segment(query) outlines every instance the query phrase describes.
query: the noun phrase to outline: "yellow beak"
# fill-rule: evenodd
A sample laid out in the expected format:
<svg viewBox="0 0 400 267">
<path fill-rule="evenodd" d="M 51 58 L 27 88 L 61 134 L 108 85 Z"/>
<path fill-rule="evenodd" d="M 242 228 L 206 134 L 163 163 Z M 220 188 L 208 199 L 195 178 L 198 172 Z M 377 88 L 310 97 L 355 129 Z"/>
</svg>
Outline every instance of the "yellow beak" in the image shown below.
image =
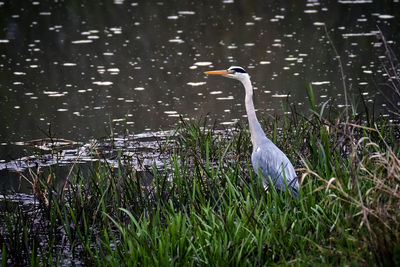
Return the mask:
<svg viewBox="0 0 400 267">
<path fill-rule="evenodd" d="M 227 75 L 229 72 L 226 70 L 216 70 L 215 71 L 211 71 L 203 72 L 207 75 Z"/>
</svg>

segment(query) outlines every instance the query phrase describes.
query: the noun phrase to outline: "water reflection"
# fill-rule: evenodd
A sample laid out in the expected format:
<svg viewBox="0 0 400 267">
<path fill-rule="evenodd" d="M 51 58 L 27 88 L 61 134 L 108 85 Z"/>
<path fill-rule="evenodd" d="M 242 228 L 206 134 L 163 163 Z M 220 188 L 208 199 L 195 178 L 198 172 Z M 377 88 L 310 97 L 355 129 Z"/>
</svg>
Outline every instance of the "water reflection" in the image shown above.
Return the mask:
<svg viewBox="0 0 400 267">
<path fill-rule="evenodd" d="M 222 81 L 204 78 L 203 71 L 213 68 L 224 68 L 234 64 L 247 68 L 255 85 L 255 104 L 260 114 L 282 114 L 281 103 L 289 97 L 289 101 L 299 106 L 299 110 L 306 109 L 304 83 L 312 83 L 318 99 L 337 106 L 343 105 L 341 81 L 335 56 L 324 32 L 325 24 L 345 64 L 347 80 L 354 96 L 360 91 L 371 101 L 381 99 L 375 85 L 387 79 L 378 59 L 381 42 L 375 38 L 378 24 L 391 44 L 399 41 L 398 23 L 400 8 L 398 1 L 298 1 L 294 2 L 240 1 L 229 0 L 192 2 L 172 1 L 108 1 L 86 2 L 73 0 L 68 2 L 22 1 L 0 2 L 1 25 L 0 38 L 0 81 L 1 99 L 0 103 L 1 121 L 0 139 L 5 145 L 0 145 L 0 158 L 7 159 L 14 157 L 18 150 L 12 152 L 8 143 L 52 136 L 85 142 L 90 139 L 109 135 L 113 127 L 115 135 L 122 134 L 125 128 L 132 132 L 152 131 L 171 128 L 181 114 L 185 117 L 199 117 L 209 114 L 224 126 L 233 124 L 245 114 L 242 86 L 234 81 Z"/>
</svg>

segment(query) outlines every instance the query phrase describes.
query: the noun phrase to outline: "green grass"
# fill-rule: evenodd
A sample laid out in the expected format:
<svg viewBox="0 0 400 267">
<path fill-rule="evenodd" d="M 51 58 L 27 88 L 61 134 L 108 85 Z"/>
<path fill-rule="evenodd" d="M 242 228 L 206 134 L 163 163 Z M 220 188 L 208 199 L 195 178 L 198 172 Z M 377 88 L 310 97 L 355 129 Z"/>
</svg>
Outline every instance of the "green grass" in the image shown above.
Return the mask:
<svg viewBox="0 0 400 267">
<path fill-rule="evenodd" d="M 382 118 L 373 118 L 354 115 L 346 120 L 323 105 L 316 105 L 311 86 L 308 92 L 312 114 L 305 117 L 292 110 L 291 115 L 262 122 L 267 135 L 276 142 L 294 163 L 301 181 L 300 197 L 298 201 L 285 194 L 279 194 L 274 191 L 265 192 L 260 178 L 253 172 L 250 161 L 251 145 L 249 134 L 245 125 L 231 132 L 223 132 L 202 126 L 197 122 L 182 122 L 170 152 L 170 170 L 154 170 L 154 180 L 151 186 L 144 186 L 137 172 L 125 161 L 115 168 L 104 163 L 93 163 L 90 175 L 85 177 L 76 165 L 65 190 L 57 184 L 56 168 L 48 173 L 33 173 L 31 177 L 38 205 L 30 208 L 3 199 L 0 228 L 0 242 L 2 265 L 7 265 L 6 261 L 15 265 L 46 265 L 80 263 L 91 265 L 123 265 L 127 266 L 158 265 L 289 265 L 371 265 L 400 265 L 400 194 L 399 129 Z"/>
</svg>

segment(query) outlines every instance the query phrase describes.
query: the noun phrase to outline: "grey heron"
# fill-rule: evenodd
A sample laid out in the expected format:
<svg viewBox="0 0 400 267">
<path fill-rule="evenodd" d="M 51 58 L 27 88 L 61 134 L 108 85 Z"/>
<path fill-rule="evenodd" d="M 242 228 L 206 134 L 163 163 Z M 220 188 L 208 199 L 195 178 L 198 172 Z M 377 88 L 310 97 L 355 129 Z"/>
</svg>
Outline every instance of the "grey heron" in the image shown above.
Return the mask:
<svg viewBox="0 0 400 267">
<path fill-rule="evenodd" d="M 248 119 L 253 151 L 251 157 L 253 168 L 257 173 L 262 174 L 263 182 L 264 186 L 267 187 L 270 179 L 275 187 L 278 191 L 285 191 L 285 187 L 294 197 L 298 198 L 299 183 L 293 166 L 287 157 L 271 140 L 267 138 L 257 118 L 253 102 L 253 89 L 249 75 L 242 67 L 236 66 L 232 66 L 226 70 L 219 70 L 203 72 L 207 75 L 217 75 L 238 80 L 242 83 L 245 89 L 245 105 Z"/>
</svg>

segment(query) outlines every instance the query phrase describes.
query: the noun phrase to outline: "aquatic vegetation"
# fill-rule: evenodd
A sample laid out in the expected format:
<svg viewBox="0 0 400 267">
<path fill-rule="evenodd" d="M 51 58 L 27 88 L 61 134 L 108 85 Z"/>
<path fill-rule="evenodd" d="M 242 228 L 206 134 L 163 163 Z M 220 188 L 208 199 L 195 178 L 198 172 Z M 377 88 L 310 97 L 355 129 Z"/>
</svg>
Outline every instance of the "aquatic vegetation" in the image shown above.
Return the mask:
<svg viewBox="0 0 400 267">
<path fill-rule="evenodd" d="M 60 264 L 83 263 L 101 265 L 162 265 L 166 264 L 193 265 L 227 265 L 304 264 L 367 264 L 371 262 L 382 264 L 399 264 L 400 234 L 400 195 L 399 128 L 383 118 L 366 117 L 366 113 L 346 119 L 323 104 L 317 105 L 310 86 L 308 92 L 312 112 L 310 116 L 300 115 L 293 109 L 283 117 L 262 121 L 267 135 L 283 149 L 298 168 L 297 172 L 301 178 L 300 200 L 273 191 L 265 192 L 260 178 L 253 172 L 249 161 L 251 150 L 249 135 L 246 127 L 239 126 L 233 130 L 220 131 L 197 122 L 184 120 L 168 142 L 168 162 L 163 169 L 153 168 L 151 177 L 144 177 L 143 173 L 133 168 L 127 157 L 118 159 L 120 164 L 112 166 L 105 161 L 93 162 L 87 174 L 77 164 L 71 172 L 65 186 L 58 185 L 61 177 L 57 177 L 57 164 L 47 173 L 31 169 L 35 202 L 28 206 L 4 197 L 1 203 L 0 245 L 2 253 L 2 263 L 18 264 Z"/>
</svg>

